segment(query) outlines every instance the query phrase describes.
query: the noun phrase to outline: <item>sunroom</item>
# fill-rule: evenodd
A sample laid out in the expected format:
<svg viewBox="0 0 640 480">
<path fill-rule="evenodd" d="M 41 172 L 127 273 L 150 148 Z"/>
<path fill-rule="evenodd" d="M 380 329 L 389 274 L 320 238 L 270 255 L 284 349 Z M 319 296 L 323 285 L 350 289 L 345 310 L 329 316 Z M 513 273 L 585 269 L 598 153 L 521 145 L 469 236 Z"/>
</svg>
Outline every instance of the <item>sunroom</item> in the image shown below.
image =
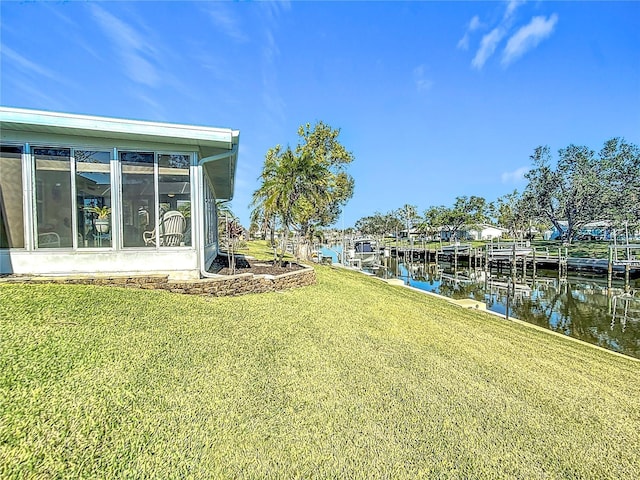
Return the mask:
<svg viewBox="0 0 640 480">
<path fill-rule="evenodd" d="M 233 195 L 240 132 L 230 129 L 132 120 L 0 107 L 0 274 L 50 275 L 107 274 L 137 275 L 159 273 L 176 278 L 197 278 L 208 275 L 207 270 L 218 252 L 216 200 L 230 200 Z"/>
</svg>

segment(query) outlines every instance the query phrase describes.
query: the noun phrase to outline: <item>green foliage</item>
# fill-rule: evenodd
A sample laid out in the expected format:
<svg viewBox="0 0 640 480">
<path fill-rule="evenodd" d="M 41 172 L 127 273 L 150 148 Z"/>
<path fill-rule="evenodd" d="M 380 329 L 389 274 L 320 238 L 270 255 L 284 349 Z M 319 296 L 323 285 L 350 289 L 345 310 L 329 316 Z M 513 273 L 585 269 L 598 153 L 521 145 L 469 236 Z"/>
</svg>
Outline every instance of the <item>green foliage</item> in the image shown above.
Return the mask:
<svg viewBox="0 0 640 480">
<path fill-rule="evenodd" d="M 364 235 L 376 237 L 381 237 L 389 235 L 395 235 L 398 231 L 402 229 L 402 223 L 394 211 L 383 214 L 377 212 L 372 216 L 364 217 L 358 220 L 355 225 L 356 229 Z"/>
<path fill-rule="evenodd" d="M 427 235 L 436 234 L 442 228 L 449 230 L 452 238 L 465 226 L 475 226 L 489 221 L 492 216 L 497 224 L 509 230 L 511 236 L 516 237 L 528 234 L 530 230 L 542 231 L 553 225 L 559 231 L 567 229 L 561 227 L 561 222 L 568 223 L 567 240 L 573 240 L 585 224 L 595 221 L 605 220 L 620 231 L 624 228 L 637 229 L 640 225 L 640 148 L 619 138 L 607 140 L 598 154 L 586 147 L 571 145 L 558 151 L 558 161 L 554 164 L 549 146 L 538 146 L 530 158 L 533 167 L 525 176 L 529 182 L 522 195 L 516 191 L 499 197 L 495 203 L 488 203 L 483 197 L 457 197 L 453 206 L 431 206 L 425 211 L 422 220 L 415 219 L 411 223 Z M 389 232 L 383 215 L 377 213 L 372 216 L 363 217 L 356 225 L 362 233 Z M 406 226 L 406 219 L 398 211 L 387 215 L 395 216 Z"/>
<path fill-rule="evenodd" d="M 278 221 L 285 232 L 281 244 L 283 254 L 291 228 L 295 229 L 305 240 L 318 227 L 330 225 L 338 219 L 342 206 L 353 196 L 354 183 L 353 178 L 345 171 L 345 167 L 353 160 L 353 156 L 338 140 L 339 130 L 335 130 L 322 122 L 318 122 L 314 127 L 309 124 L 299 127 L 300 142 L 294 151 L 288 147 L 284 150 L 279 144 L 267 152 L 261 176 L 261 186 L 254 192 L 252 204 L 252 222 L 275 231 Z"/>
<path fill-rule="evenodd" d="M 442 300 L 347 271 L 318 267 L 318 285 L 280 293 L 211 299 L 156 291 L 69 285 L 0 285 L 0 474 L 1 478 L 563 478 L 635 480 L 640 469 L 640 383 L 637 362 L 539 329 L 454 306 Z"/>
<path fill-rule="evenodd" d="M 473 196 L 469 197 L 465 196 L 461 196 L 456 198 L 454 205 L 450 208 L 445 206 L 431 207 L 425 212 L 425 218 L 424 225 L 426 230 L 436 231 L 441 227 L 449 231 L 451 238 L 456 238 L 459 231 L 465 226 L 475 226 L 487 221 L 489 217 L 490 206 L 483 197 Z"/>
<path fill-rule="evenodd" d="M 603 179 L 607 187 L 603 194 L 601 201 L 606 205 L 607 213 L 606 217 L 612 220 L 618 225 L 626 223 L 636 226 L 640 225 L 640 147 L 630 144 L 619 138 L 614 138 L 606 142 L 599 154 Z"/>
<path fill-rule="evenodd" d="M 218 237 L 221 241 L 221 246 L 227 253 L 228 264 L 232 274 L 235 273 L 235 255 L 239 249 L 244 245 L 244 239 L 243 239 L 245 231 L 241 224 L 232 211 L 229 203 L 224 201 L 217 201 L 216 205 L 217 209 L 218 223 Z"/>
<path fill-rule="evenodd" d="M 419 224 L 420 218 L 417 212 L 417 207 L 409 204 L 405 204 L 404 206 L 395 211 L 395 214 L 399 220 L 402 225 L 402 228 L 407 230 L 408 234 L 417 222 Z"/>
<path fill-rule="evenodd" d="M 279 219 L 284 230 L 284 234 L 281 242 L 281 261 L 286 249 L 290 228 L 296 226 L 300 229 L 316 204 L 320 205 L 326 202 L 330 195 L 329 187 L 330 181 L 329 171 L 324 165 L 314 160 L 312 156 L 306 153 L 295 155 L 289 147 L 284 151 L 278 146 L 268 152 L 261 178 L 262 182 L 260 187 L 254 194 L 254 202 L 267 218 L 274 217 Z"/>
<path fill-rule="evenodd" d="M 108 206 L 94 206 L 86 208 L 88 212 L 96 214 L 98 219 L 107 219 L 111 213 L 111 208 Z"/>
<path fill-rule="evenodd" d="M 191 202 L 187 202 L 180 204 L 178 207 L 178 211 L 183 214 L 184 218 L 190 218 L 191 216 Z"/>
<path fill-rule="evenodd" d="M 587 147 L 572 145 L 559 150 L 556 165 L 552 166 L 552 157 L 549 147 L 537 147 L 531 157 L 533 167 L 525 176 L 530 181 L 524 193 L 525 200 L 532 209 L 533 216 L 546 219 L 561 231 L 560 221 L 567 222 L 566 239 L 571 242 L 575 237 L 582 226 L 590 222 L 600 220 L 611 220 L 619 225 L 625 221 L 633 225 L 640 224 L 640 149 L 619 139 L 608 140 L 598 155 Z"/>
<path fill-rule="evenodd" d="M 527 235 L 534 227 L 538 230 L 546 228 L 535 220 L 534 209 L 530 202 L 530 198 L 519 194 L 516 189 L 512 193 L 501 196 L 491 206 L 496 223 L 500 226 L 507 229 L 511 238 L 517 238 L 520 234 Z"/>
<path fill-rule="evenodd" d="M 300 139 L 295 151 L 296 156 L 307 156 L 313 161 L 326 169 L 327 182 L 324 186 L 328 195 L 320 202 L 308 204 L 300 216 L 299 221 L 302 234 L 306 235 L 310 225 L 327 226 L 336 222 L 340 215 L 341 209 L 353 195 L 355 181 L 346 171 L 346 166 L 352 162 L 355 157 L 339 142 L 340 129 L 334 129 L 320 120 L 313 127 L 308 123 L 299 127 L 297 132 Z"/>
</svg>

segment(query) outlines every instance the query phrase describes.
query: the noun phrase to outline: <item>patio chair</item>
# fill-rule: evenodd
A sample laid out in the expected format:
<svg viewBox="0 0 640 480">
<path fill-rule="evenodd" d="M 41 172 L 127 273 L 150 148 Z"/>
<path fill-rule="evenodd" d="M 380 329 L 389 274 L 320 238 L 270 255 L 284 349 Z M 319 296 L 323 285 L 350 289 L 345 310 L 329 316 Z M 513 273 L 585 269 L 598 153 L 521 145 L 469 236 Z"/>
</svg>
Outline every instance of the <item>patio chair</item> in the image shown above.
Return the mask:
<svg viewBox="0 0 640 480">
<path fill-rule="evenodd" d="M 173 210 L 165 213 L 163 216 L 159 226 L 159 246 L 178 246 L 183 242 L 184 234 L 186 227 L 186 220 L 181 212 Z M 156 229 L 143 232 L 143 239 L 146 245 L 156 245 Z"/>
<path fill-rule="evenodd" d="M 44 233 L 38 234 L 38 248 L 53 248 L 61 246 L 60 237 L 57 233 L 53 232 Z"/>
</svg>

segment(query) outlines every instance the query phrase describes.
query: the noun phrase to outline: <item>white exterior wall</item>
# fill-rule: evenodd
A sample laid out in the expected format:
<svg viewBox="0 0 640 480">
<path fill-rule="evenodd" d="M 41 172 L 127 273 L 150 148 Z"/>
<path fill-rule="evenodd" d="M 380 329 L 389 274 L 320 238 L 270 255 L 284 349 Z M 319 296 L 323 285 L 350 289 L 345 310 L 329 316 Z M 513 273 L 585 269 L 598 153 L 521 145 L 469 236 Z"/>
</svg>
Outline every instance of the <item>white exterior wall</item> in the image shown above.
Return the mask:
<svg viewBox="0 0 640 480">
<path fill-rule="evenodd" d="M 200 270 L 196 248 L 186 247 L 178 249 L 133 249 L 117 251 L 110 250 L 104 251 L 86 249 L 70 251 L 46 250 L 25 251 L 18 249 L 0 250 L 0 272 L 11 272 L 16 274 L 35 275 L 72 275 L 76 274 L 95 275 L 138 275 L 151 273 L 166 274 L 173 278 L 199 278 Z"/>
<path fill-rule="evenodd" d="M 483 228 L 480 233 L 481 237 L 480 240 L 489 240 L 494 239 L 501 238 L 503 234 L 503 231 L 499 229 L 495 228 Z"/>
<path fill-rule="evenodd" d="M 204 158 L 227 160 L 220 168 L 208 166 L 216 178 L 211 180 L 211 194 L 220 189 L 227 200 L 232 197 L 239 132 L 226 129 L 122 120 L 11 109 L 0 106 L 0 129 L 2 143 L 24 145 L 26 150 L 23 156 L 23 201 L 25 232 L 25 248 L 0 248 L 0 272 L 28 275 L 134 275 L 154 273 L 167 274 L 174 278 L 197 278 L 203 275 L 218 251 L 217 238 L 217 224 L 215 212 L 208 217 L 209 224 L 214 223 L 216 231 L 206 239 L 205 234 L 206 207 L 204 203 L 203 168 L 200 161 Z M 118 223 L 112 225 L 112 246 L 104 248 L 76 248 L 76 240 L 73 248 L 35 248 L 34 167 L 28 145 L 44 145 L 48 147 L 81 148 L 114 151 L 110 171 L 112 190 L 112 216 Z M 120 222 L 122 218 L 121 171 L 116 149 L 187 154 L 191 156 L 190 176 L 191 192 L 191 245 L 171 247 L 124 247 Z M 34 119 L 32 124 L 22 124 L 25 116 Z M 209 208 L 215 208 L 215 198 L 209 202 Z M 104 125 L 110 131 L 102 131 L 96 127 Z"/>
<path fill-rule="evenodd" d="M 468 231 L 469 237 L 473 240 L 490 240 L 494 239 L 501 238 L 503 234 L 503 230 L 493 227 L 484 227 L 480 230 L 472 229 Z"/>
</svg>

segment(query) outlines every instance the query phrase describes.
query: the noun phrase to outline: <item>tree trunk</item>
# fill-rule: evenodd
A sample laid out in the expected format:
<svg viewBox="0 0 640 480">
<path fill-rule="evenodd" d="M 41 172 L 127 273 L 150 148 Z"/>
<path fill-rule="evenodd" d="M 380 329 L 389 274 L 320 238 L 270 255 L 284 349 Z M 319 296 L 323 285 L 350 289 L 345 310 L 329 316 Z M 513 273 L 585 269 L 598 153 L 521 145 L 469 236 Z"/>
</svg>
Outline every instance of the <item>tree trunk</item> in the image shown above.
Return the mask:
<svg viewBox="0 0 640 480">
<path fill-rule="evenodd" d="M 281 244 L 281 250 L 279 260 L 279 266 L 283 266 L 283 261 L 286 250 L 287 245 L 289 236 L 289 226 L 285 224 Z"/>
<path fill-rule="evenodd" d="M 309 242 L 304 236 L 298 244 L 296 255 L 298 259 L 310 260 L 311 255 L 311 251 Z"/>
</svg>

